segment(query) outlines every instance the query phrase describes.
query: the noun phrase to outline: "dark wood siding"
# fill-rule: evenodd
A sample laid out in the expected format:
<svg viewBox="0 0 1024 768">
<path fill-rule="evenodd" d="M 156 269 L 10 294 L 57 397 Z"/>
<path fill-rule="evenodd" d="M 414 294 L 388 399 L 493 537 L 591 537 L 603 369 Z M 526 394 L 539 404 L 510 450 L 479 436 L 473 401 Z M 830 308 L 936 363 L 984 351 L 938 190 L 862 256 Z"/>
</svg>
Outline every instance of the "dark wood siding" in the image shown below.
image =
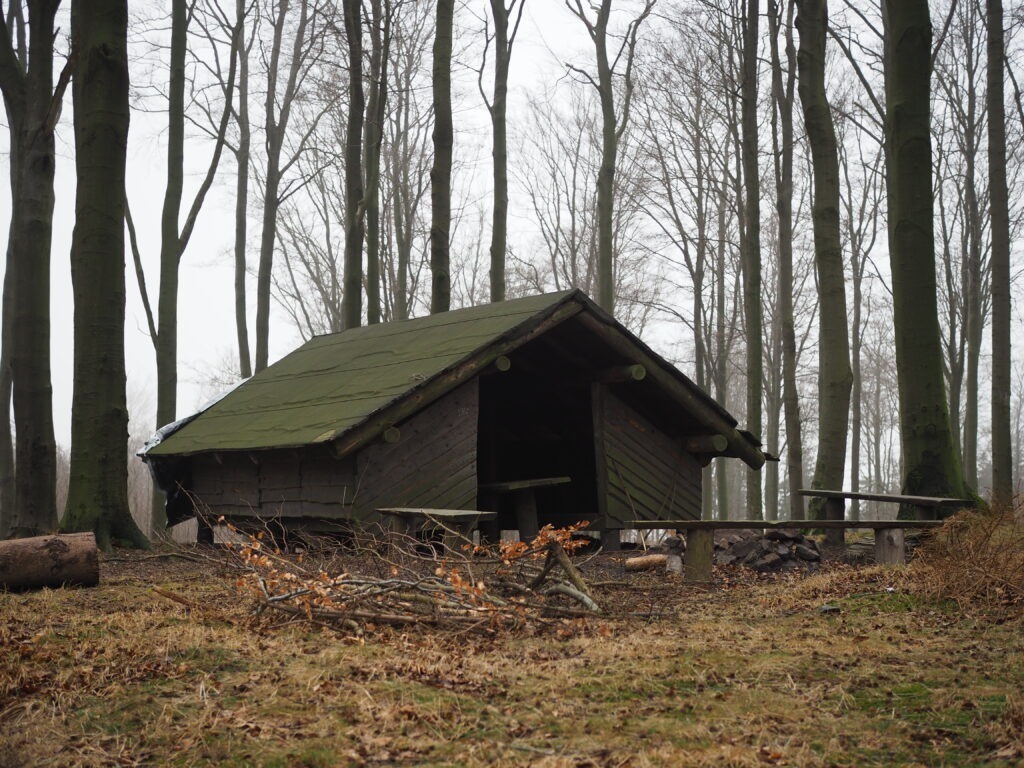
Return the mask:
<svg viewBox="0 0 1024 768">
<path fill-rule="evenodd" d="M 462 509 L 475 507 L 477 492 L 477 433 L 479 408 L 478 381 L 474 378 L 411 419 L 399 425 L 401 439 L 395 444 L 378 443 L 359 452 L 357 463 L 358 473 L 355 506 L 356 513 L 362 517 L 378 507 L 397 506 Z"/>
<path fill-rule="evenodd" d="M 393 444 L 379 443 L 366 447 L 355 456 L 337 460 L 322 446 L 287 450 L 199 455 L 193 459 L 191 491 L 201 510 L 215 516 L 298 517 L 332 519 L 372 519 L 376 508 L 384 506 L 412 506 L 440 508 L 475 508 L 477 491 L 476 462 L 478 410 L 478 385 L 474 379 L 400 425 L 400 441 Z"/>
<path fill-rule="evenodd" d="M 596 452 L 598 459 L 604 458 L 606 477 L 606 528 L 622 528 L 627 521 L 637 519 L 699 519 L 701 507 L 701 467 L 696 458 L 682 449 L 678 441 L 662 432 L 649 421 L 605 389 L 603 396 L 595 398 L 596 439 L 599 443 Z"/>
<path fill-rule="evenodd" d="M 256 453 L 230 453 L 199 456 L 193 459 L 191 491 L 201 508 L 216 516 L 301 517 L 345 518 L 349 516 L 355 487 L 354 459 L 348 458 L 340 460 L 334 459 L 324 447 L 301 450 L 268 451 Z"/>
</svg>

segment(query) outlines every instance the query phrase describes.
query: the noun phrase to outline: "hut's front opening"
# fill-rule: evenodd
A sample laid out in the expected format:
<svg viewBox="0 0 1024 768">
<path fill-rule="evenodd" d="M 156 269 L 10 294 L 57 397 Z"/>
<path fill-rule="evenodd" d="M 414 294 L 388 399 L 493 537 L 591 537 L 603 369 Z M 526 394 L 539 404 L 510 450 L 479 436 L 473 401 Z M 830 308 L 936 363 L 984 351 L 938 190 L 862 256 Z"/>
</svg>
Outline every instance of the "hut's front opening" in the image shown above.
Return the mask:
<svg viewBox="0 0 1024 768">
<path fill-rule="evenodd" d="M 596 521 L 598 513 L 591 383 L 564 364 L 547 344 L 539 342 L 520 349 L 514 357 L 510 370 L 482 377 L 479 390 L 478 457 L 479 502 L 482 508 L 498 510 L 498 527 L 503 530 L 518 529 L 517 506 L 522 503 L 524 491 L 536 502 L 538 525 L 550 524 L 560 527 L 582 520 Z M 536 483 L 524 490 L 510 491 L 494 488 L 515 481 Z"/>
</svg>

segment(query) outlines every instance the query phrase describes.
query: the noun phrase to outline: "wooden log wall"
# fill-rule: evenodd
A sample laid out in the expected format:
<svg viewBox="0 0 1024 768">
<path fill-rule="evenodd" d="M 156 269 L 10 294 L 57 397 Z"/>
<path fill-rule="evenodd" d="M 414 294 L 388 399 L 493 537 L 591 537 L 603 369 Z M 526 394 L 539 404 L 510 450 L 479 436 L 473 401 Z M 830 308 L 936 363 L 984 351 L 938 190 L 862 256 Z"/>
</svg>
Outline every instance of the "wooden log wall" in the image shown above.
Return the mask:
<svg viewBox="0 0 1024 768">
<path fill-rule="evenodd" d="M 324 446 L 245 453 L 228 453 L 197 456 L 193 461 L 191 493 L 211 516 L 272 518 L 375 519 L 374 510 L 379 507 L 475 508 L 477 489 L 478 382 L 474 379 L 398 426 L 397 441 L 372 443 L 354 456 L 335 459 Z"/>
<path fill-rule="evenodd" d="M 696 457 L 684 451 L 678 441 L 661 431 L 642 415 L 605 389 L 599 397 L 595 397 L 597 454 L 599 461 L 603 459 L 606 468 L 598 474 L 606 474 L 606 528 L 622 528 L 628 520 L 699 519 L 701 510 L 701 467 Z"/>
<path fill-rule="evenodd" d="M 479 408 L 479 381 L 474 378 L 399 426 L 400 438 L 395 444 L 378 443 L 360 451 L 357 462 L 358 485 L 355 508 L 361 517 L 380 507 L 396 506 L 453 509 L 471 509 L 476 507 L 477 487 L 477 451 Z"/>
</svg>

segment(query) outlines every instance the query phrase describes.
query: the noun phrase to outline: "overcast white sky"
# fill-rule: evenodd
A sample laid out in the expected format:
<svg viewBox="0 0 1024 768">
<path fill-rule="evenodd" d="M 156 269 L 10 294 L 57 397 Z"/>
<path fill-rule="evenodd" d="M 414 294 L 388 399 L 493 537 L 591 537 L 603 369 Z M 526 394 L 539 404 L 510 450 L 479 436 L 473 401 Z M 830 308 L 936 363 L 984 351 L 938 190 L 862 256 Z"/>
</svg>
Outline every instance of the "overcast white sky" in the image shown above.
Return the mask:
<svg viewBox="0 0 1024 768">
<path fill-rule="evenodd" d="M 179 331 L 179 417 L 194 410 L 207 398 L 208 390 L 201 385 L 211 370 L 224 369 L 226 361 L 235 359 L 232 258 L 234 166 L 230 156 L 223 157 L 218 181 L 201 215 L 181 268 Z M 69 264 L 71 237 L 74 221 L 74 171 L 70 92 L 58 134 L 58 156 L 52 259 L 52 351 L 55 428 L 58 442 L 68 445 L 70 437 L 70 408 L 72 393 L 72 295 Z M 510 97 L 510 115 L 524 107 L 527 89 L 548 85 L 565 72 L 560 62 L 570 58 L 586 63 L 591 55 L 580 25 L 558 1 L 528 0 L 512 64 L 513 92 Z M 158 283 L 159 222 L 166 158 L 161 138 L 166 124 L 162 115 L 133 112 L 128 159 L 128 192 L 146 266 L 150 292 L 154 301 Z M 129 253 L 126 257 L 127 302 L 126 339 L 129 399 L 133 420 L 142 432 L 151 431 L 155 398 L 155 368 L 153 353 Z M 271 360 L 277 359 L 302 341 L 285 316 L 276 316 L 271 327 Z M 195 163 L 192 185 L 198 184 L 209 148 L 200 142 L 190 157 Z M 5 227 L 10 215 L 10 186 L 0 183 L 0 225 Z M 6 179 L 6 129 L 0 139 L 0 161 Z M 474 83 L 466 101 L 480 103 Z M 254 304 L 250 301 L 250 332 L 254 326 Z M 490 143 L 480 157 L 489 161 Z M 485 112 L 478 119 L 484 124 Z"/>
</svg>

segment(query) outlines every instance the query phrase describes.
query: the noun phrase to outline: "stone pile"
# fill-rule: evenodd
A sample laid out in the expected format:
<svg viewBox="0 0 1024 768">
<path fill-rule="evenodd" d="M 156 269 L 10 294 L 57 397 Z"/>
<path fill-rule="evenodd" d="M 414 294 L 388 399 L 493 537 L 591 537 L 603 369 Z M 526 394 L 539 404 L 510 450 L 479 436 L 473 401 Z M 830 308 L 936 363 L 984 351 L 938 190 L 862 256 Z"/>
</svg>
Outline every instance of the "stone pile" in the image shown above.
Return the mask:
<svg viewBox="0 0 1024 768">
<path fill-rule="evenodd" d="M 803 536 L 797 529 L 773 529 L 766 532 L 753 530 L 721 532 L 715 537 L 715 563 L 719 565 L 743 565 L 759 572 L 802 569 L 815 570 L 819 567 L 821 556 L 816 540 Z"/>
</svg>

